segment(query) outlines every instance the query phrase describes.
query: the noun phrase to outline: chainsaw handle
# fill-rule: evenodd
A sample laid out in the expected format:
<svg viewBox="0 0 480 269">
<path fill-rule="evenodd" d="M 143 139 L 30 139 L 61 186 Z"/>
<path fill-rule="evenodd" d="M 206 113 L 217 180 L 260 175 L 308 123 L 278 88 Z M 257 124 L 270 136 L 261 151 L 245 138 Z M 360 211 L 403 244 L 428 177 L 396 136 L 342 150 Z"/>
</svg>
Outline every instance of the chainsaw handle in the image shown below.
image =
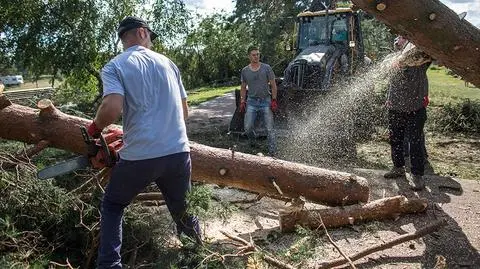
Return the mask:
<svg viewBox="0 0 480 269">
<path fill-rule="evenodd" d="M 99 149 L 94 139 L 89 135 L 87 130 L 86 127 L 82 126 L 80 126 L 80 131 L 81 129 L 82 136 L 87 147 L 87 155 L 88 157 L 92 157 L 96 156 L 99 150 Z"/>
<path fill-rule="evenodd" d="M 93 141 L 91 137 L 89 135 L 87 131 L 86 127 L 82 126 L 80 126 L 80 128 L 82 135 L 83 138 L 85 143 L 88 144 L 92 142 Z"/>
<path fill-rule="evenodd" d="M 99 139 L 100 139 L 100 149 L 103 153 L 104 160 L 105 166 L 109 167 L 113 167 L 116 162 L 116 160 L 112 154 L 111 150 L 110 152 L 109 144 L 107 144 L 106 139 L 102 134 Z"/>
</svg>

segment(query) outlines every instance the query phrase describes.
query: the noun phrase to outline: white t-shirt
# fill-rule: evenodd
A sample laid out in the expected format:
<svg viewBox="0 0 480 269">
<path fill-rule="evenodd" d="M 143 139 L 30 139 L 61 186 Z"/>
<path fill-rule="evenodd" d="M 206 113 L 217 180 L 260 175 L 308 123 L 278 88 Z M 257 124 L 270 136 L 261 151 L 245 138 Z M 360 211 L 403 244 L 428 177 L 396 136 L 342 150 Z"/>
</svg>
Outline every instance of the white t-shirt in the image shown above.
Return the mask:
<svg viewBox="0 0 480 269">
<path fill-rule="evenodd" d="M 119 152 L 121 158 L 127 160 L 142 160 L 160 157 L 182 152 L 190 152 L 181 100 L 187 96 L 181 80 L 180 72 L 173 62 L 164 56 L 141 46 L 132 46 L 106 64 L 102 70 L 103 96 L 116 93 L 124 96 L 123 116 L 124 146 Z"/>
</svg>

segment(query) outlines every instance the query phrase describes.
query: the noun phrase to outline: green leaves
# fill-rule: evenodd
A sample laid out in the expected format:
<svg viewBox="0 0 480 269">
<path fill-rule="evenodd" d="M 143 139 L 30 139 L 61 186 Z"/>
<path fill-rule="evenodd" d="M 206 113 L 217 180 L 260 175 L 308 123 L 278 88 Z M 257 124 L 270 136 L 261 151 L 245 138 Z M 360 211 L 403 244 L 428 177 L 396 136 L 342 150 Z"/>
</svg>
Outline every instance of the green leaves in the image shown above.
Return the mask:
<svg viewBox="0 0 480 269">
<path fill-rule="evenodd" d="M 373 60 L 380 60 L 384 58 L 389 53 L 393 52 L 393 43 L 394 35 L 391 33 L 389 31 L 385 24 L 372 18 L 363 18 L 361 26 L 364 40 L 365 50 L 365 54 Z"/>
</svg>

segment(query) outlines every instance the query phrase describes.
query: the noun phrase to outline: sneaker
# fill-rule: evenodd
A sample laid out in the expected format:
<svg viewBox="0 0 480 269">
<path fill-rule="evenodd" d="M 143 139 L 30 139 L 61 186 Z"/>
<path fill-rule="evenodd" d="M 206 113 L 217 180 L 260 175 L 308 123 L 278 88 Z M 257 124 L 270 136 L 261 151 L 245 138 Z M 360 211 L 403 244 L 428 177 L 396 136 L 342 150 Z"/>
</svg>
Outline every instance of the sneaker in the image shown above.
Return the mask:
<svg viewBox="0 0 480 269">
<path fill-rule="evenodd" d="M 414 185 L 410 188 L 415 191 L 420 191 L 424 189 L 425 187 L 425 182 L 422 175 L 412 175 L 412 180 Z"/>
<path fill-rule="evenodd" d="M 390 171 L 384 174 L 384 177 L 390 179 L 402 177 L 406 176 L 405 175 L 405 168 L 403 167 L 393 167 Z"/>
</svg>

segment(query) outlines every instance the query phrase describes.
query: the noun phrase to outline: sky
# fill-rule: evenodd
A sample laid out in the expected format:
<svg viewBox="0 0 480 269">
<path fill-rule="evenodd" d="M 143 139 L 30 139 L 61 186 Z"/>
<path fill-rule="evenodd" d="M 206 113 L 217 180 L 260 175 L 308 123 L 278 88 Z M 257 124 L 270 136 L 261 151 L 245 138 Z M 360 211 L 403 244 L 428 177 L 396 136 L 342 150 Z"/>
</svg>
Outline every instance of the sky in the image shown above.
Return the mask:
<svg viewBox="0 0 480 269">
<path fill-rule="evenodd" d="M 467 12 L 466 20 L 470 22 L 474 25 L 480 28 L 480 0 L 439 0 L 451 9 L 455 11 L 456 13 Z M 215 12 L 219 12 L 222 10 L 229 13 L 233 11 L 235 4 L 235 0 L 185 0 L 186 5 L 193 10 L 197 10 L 199 13 L 207 15 Z"/>
</svg>

